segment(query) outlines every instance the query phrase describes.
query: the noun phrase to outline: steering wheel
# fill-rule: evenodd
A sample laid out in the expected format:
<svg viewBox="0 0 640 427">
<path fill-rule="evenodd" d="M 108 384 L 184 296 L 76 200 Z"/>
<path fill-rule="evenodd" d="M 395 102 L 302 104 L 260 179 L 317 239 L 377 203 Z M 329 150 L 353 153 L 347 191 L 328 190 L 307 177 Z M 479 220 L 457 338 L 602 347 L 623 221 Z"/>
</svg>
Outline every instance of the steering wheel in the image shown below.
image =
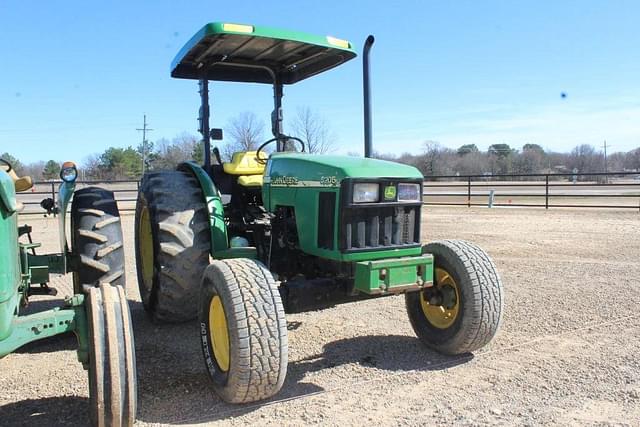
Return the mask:
<svg viewBox="0 0 640 427">
<path fill-rule="evenodd" d="M 282 140 L 288 141 L 289 140 L 293 140 L 297 142 L 301 145 L 301 152 L 305 152 L 305 144 L 300 138 L 283 135 L 278 138 L 274 138 L 270 139 L 259 146 L 259 147 L 256 151 L 257 163 L 265 164 L 267 160 L 262 158 L 260 154 L 265 147 L 275 141 Z"/>
<path fill-rule="evenodd" d="M 13 168 L 11 164 L 7 161 L 3 159 L 0 159 L 0 163 L 6 164 L 7 168 L 5 171 L 5 172 L 9 173 Z"/>
</svg>

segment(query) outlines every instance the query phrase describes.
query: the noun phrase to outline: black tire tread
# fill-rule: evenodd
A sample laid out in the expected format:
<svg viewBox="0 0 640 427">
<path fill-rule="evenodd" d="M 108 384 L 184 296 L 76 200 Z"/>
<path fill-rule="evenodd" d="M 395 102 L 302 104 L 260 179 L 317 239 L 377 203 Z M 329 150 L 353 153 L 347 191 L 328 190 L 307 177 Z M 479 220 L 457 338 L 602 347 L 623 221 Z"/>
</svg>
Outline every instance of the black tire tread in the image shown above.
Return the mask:
<svg viewBox="0 0 640 427">
<path fill-rule="evenodd" d="M 88 187 L 76 191 L 73 198 L 71 210 L 72 248 L 78 262 L 73 275 L 75 293 L 82 292 L 84 287 L 95 287 L 102 283 L 108 283 L 115 286 L 125 286 L 124 251 L 123 238 L 119 211 L 114 197 L 113 192 L 97 187 Z"/>
<path fill-rule="evenodd" d="M 146 174 L 141 184 L 136 212 L 136 257 L 138 269 L 138 278 L 145 309 L 150 312 L 154 320 L 166 322 L 178 322 L 191 320 L 197 317 L 198 309 L 199 285 L 203 272 L 209 262 L 210 238 L 208 217 L 203 195 L 197 180 L 187 173 L 178 171 L 163 171 Z M 139 211 L 141 204 L 140 198 L 144 198 L 149 210 L 154 244 L 154 276 L 151 294 L 147 294 L 143 288 L 137 239 Z"/>
<path fill-rule="evenodd" d="M 103 283 L 100 287 L 88 288 L 86 303 L 89 327 L 90 362 L 89 367 L 90 413 L 91 424 L 95 426 L 134 426 L 137 402 L 137 382 L 133 335 L 129 309 L 123 287 L 114 287 Z"/>
</svg>

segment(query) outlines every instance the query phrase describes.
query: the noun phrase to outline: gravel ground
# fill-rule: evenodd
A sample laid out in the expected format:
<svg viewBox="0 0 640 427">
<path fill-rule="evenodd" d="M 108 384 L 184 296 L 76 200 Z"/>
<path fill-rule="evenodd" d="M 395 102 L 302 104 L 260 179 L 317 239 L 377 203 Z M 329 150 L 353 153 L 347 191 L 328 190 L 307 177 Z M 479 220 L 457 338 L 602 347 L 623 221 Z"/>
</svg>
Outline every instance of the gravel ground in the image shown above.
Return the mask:
<svg viewBox="0 0 640 427">
<path fill-rule="evenodd" d="M 133 216 L 123 217 L 128 258 L 128 290 L 136 338 L 139 387 L 138 424 L 143 425 L 168 424 L 351 425 L 375 424 L 390 425 L 458 424 L 463 425 L 640 425 L 640 319 L 640 238 L 640 216 L 637 212 L 554 210 L 438 208 L 424 208 L 423 239 L 458 238 L 477 242 L 494 258 L 505 285 L 507 303 L 502 331 L 490 345 L 472 355 L 445 357 L 424 348 L 413 335 L 400 296 L 339 306 L 328 310 L 288 316 L 290 363 L 285 387 L 272 401 L 236 407 L 219 401 L 209 386 L 198 342 L 196 323 L 157 326 L 145 317 L 137 290 L 133 252 Z M 86 374 L 76 361 L 74 336 L 64 336 L 28 346 L 0 361 L 0 425 L 86 425 L 88 396 Z M 34 240 L 45 241 L 45 250 L 55 251 L 57 226 L 53 219 L 26 218 L 37 232 Z M 53 281 L 63 295 L 71 290 L 69 277 Z M 51 306 L 51 300 L 33 302 L 33 310 Z"/>
</svg>

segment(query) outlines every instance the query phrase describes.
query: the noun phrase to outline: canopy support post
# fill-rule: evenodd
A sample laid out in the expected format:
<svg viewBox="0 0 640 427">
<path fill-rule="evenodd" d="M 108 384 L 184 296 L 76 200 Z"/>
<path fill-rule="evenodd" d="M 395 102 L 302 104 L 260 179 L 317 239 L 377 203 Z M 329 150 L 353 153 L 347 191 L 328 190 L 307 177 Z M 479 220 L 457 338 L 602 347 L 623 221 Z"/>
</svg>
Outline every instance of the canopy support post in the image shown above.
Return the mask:
<svg viewBox="0 0 640 427">
<path fill-rule="evenodd" d="M 201 105 L 199 111 L 199 133 L 201 133 L 204 147 L 204 169 L 208 172 L 210 171 L 211 163 L 210 134 L 209 117 L 210 119 L 209 100 L 208 80 L 206 77 L 199 80 L 199 92 L 201 99 Z"/>
<path fill-rule="evenodd" d="M 278 76 L 274 76 L 274 82 L 273 86 L 274 94 L 274 109 L 271 115 L 272 131 L 273 136 L 277 139 L 277 151 L 279 152 L 284 151 L 284 147 L 285 141 L 283 137 L 284 134 L 283 129 L 283 112 L 282 108 L 283 86 Z"/>
</svg>

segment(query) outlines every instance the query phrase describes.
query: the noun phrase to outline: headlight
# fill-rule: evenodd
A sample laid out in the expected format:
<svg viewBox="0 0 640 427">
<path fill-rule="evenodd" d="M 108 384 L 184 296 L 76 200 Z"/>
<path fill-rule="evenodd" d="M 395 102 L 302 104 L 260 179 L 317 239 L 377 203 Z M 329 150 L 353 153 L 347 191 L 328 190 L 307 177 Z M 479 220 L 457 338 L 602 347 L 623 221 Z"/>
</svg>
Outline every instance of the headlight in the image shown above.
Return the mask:
<svg viewBox="0 0 640 427">
<path fill-rule="evenodd" d="M 78 173 L 76 166 L 73 162 L 65 162 L 62 166 L 60 173 L 60 178 L 67 183 L 71 183 L 75 181 L 77 177 Z"/>
<path fill-rule="evenodd" d="M 353 202 L 356 203 L 377 202 L 379 199 L 379 183 L 356 183 L 353 187 Z"/>
<path fill-rule="evenodd" d="M 421 201 L 420 184 L 408 183 L 398 183 L 398 201 Z"/>
</svg>

